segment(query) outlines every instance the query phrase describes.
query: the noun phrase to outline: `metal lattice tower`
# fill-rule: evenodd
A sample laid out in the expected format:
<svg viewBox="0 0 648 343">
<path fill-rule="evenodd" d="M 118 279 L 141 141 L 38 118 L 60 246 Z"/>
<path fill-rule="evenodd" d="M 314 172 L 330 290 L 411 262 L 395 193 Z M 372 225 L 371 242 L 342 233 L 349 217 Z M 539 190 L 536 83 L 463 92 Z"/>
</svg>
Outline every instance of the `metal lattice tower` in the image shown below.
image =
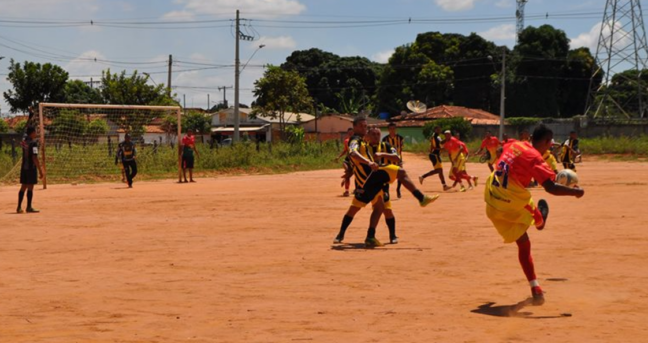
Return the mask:
<svg viewBox="0 0 648 343">
<path fill-rule="evenodd" d="M 517 4 L 516 17 L 517 21 L 516 26 L 516 39 L 518 39 L 520 34 L 524 29 L 524 10 L 525 6 L 528 1 L 529 0 L 517 0 Z"/>
<path fill-rule="evenodd" d="M 641 87 L 640 79 L 642 71 L 647 68 L 648 56 L 648 47 L 640 0 L 607 0 L 603 18 L 595 57 L 597 64 L 594 68 L 592 75 L 585 113 L 590 116 L 599 116 L 602 109 L 607 115 L 607 104 L 612 104 L 624 114 L 629 117 L 626 109 L 629 105 L 636 106 L 628 102 L 636 102 L 639 117 L 643 118 L 646 111 L 647 91 Z M 623 103 L 613 97 L 606 86 L 610 84 L 615 74 L 630 69 L 637 70 L 636 79 L 632 78 L 637 87 L 637 97 Z M 595 88 L 595 79 L 602 76 L 601 87 Z"/>
</svg>

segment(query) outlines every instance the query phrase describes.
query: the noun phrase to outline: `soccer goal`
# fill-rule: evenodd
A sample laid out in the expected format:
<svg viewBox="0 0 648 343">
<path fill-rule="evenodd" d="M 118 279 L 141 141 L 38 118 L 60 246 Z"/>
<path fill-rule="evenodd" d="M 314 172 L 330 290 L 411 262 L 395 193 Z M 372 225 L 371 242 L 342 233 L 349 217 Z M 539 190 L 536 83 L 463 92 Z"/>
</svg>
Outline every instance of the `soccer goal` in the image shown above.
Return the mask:
<svg viewBox="0 0 648 343">
<path fill-rule="evenodd" d="M 122 174 L 116 157 L 118 146 L 128 134 L 136 144 L 139 173 L 146 175 L 161 175 L 178 172 L 179 178 L 181 174 L 181 166 L 178 141 L 181 134 L 181 108 L 176 106 L 151 106 L 41 103 L 36 121 L 32 124 L 36 127 L 40 140 L 40 160 L 44 170 L 43 185 L 46 189 L 48 183 L 69 183 L 120 179 Z"/>
</svg>

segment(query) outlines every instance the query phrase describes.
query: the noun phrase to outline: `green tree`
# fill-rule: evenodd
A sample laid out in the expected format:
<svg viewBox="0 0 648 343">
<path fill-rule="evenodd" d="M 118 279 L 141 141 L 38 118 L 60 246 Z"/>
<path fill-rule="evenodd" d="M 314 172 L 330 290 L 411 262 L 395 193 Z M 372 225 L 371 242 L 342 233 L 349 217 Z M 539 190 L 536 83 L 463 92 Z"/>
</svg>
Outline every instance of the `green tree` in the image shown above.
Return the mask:
<svg viewBox="0 0 648 343">
<path fill-rule="evenodd" d="M 99 90 L 91 87 L 84 82 L 80 80 L 69 80 L 65 85 L 65 102 L 68 103 L 91 104 L 99 104 L 104 103 Z"/>
<path fill-rule="evenodd" d="M 107 134 L 109 130 L 109 127 L 106 121 L 102 119 L 94 119 L 87 124 L 85 135 L 92 138 L 96 138 Z"/>
<path fill-rule="evenodd" d="M 24 119 L 26 120 L 21 120 L 14 124 L 13 131 L 17 133 L 24 133 L 27 126 L 28 120 Z"/>
<path fill-rule="evenodd" d="M 0 119 L 0 133 L 7 133 L 9 130 L 9 126 L 7 122 L 3 119 Z"/>
<path fill-rule="evenodd" d="M 633 116 L 639 116 L 638 95 L 638 88 L 643 89 L 643 107 L 647 106 L 647 100 L 645 92 L 648 88 L 648 70 L 645 69 L 640 72 L 635 69 L 631 69 L 615 74 L 612 78 L 610 84 L 599 93 L 596 104 L 603 100 L 600 115 L 613 116 L 620 116 L 624 115 Z M 600 99 L 606 91 L 608 95 L 605 99 Z M 636 83 L 639 78 L 639 84 Z"/>
<path fill-rule="evenodd" d="M 256 98 L 257 109 L 255 113 L 273 118 L 278 118 L 281 132 L 285 132 L 285 112 L 291 112 L 297 113 L 311 110 L 313 105 L 312 100 L 306 87 L 305 79 L 299 75 L 296 71 L 287 71 L 275 66 L 269 66 L 263 77 L 255 82 L 254 94 Z"/>
<path fill-rule="evenodd" d="M 76 110 L 62 109 L 47 127 L 47 131 L 60 137 L 81 137 L 85 135 L 88 124 L 84 116 L 80 114 Z"/>
<path fill-rule="evenodd" d="M 451 118 L 444 118 L 438 119 L 431 121 L 426 122 L 423 127 L 423 134 L 429 140 L 434 132 L 434 127 L 438 126 L 441 127 L 442 131 L 449 130 L 453 132 L 459 132 L 463 141 L 471 137 L 472 127 L 470 121 L 466 120 L 462 117 L 453 117 Z"/>
<path fill-rule="evenodd" d="M 9 72 L 7 79 L 12 85 L 13 88 L 3 93 L 4 99 L 10 106 L 10 112 L 15 113 L 20 111 L 25 112 L 31 107 L 38 108 L 38 104 L 42 102 L 62 102 L 66 99 L 64 90 L 68 77 L 68 73 L 58 66 L 49 63 L 43 64 L 25 61 L 23 65 L 15 63 L 13 59 L 10 62 Z"/>
<path fill-rule="evenodd" d="M 197 133 L 205 134 L 210 132 L 211 126 L 211 117 L 202 113 L 198 112 L 194 112 L 190 111 L 187 115 L 182 117 L 182 131 L 186 132 L 190 129 Z M 178 120 L 174 119 L 174 124 L 176 124 Z"/>
<path fill-rule="evenodd" d="M 175 101 L 167 95 L 167 90 L 164 85 L 160 84 L 156 86 L 147 85 L 148 77 L 139 75 L 135 70 L 132 75 L 128 76 L 124 70 L 119 74 L 112 74 L 109 69 L 102 72 L 102 84 L 100 93 L 104 103 L 108 104 L 129 105 L 178 105 Z"/>
</svg>

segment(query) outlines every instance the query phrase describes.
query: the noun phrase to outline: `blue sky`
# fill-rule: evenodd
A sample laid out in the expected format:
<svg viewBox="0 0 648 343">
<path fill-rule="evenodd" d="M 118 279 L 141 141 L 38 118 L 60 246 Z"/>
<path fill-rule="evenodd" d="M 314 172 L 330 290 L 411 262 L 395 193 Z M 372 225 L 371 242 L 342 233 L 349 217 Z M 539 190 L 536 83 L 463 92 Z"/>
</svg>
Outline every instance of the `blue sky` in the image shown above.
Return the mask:
<svg viewBox="0 0 648 343">
<path fill-rule="evenodd" d="M 246 30 L 258 39 L 252 42 L 241 42 L 241 63 L 245 62 L 254 54 L 241 78 L 241 102 L 249 104 L 252 100 L 253 81 L 262 76 L 264 64 L 281 64 L 293 51 L 315 47 L 344 56 L 360 55 L 379 62 L 386 62 L 395 47 L 412 42 L 418 33 L 432 31 L 467 34 L 475 32 L 499 44 L 514 45 L 516 0 L 0 0 L 0 56 L 6 56 L 0 63 L 0 93 L 11 87 L 6 80 L 8 60 L 56 63 L 67 70 L 72 78 L 86 81 L 99 79 L 103 69 L 149 72 L 152 82 L 166 83 L 166 61 L 170 53 L 175 59 L 172 84 L 179 98 L 186 97 L 186 106 L 206 108 L 208 93 L 213 106 L 224 95 L 216 87 L 234 85 L 234 41 L 230 20 L 234 18 L 236 9 L 240 9 L 242 18 L 251 19 L 252 28 Z M 572 42 L 572 47 L 587 46 L 594 50 L 605 4 L 604 0 L 529 0 L 526 6 L 526 26 L 552 25 L 565 31 Z M 0 111 L 7 114 L 9 106 L 0 100 Z M 233 90 L 227 90 L 227 98 L 232 104 Z M 592 13 L 576 19 L 575 14 Z M 262 50 L 254 52 L 260 44 L 266 45 Z"/>
</svg>

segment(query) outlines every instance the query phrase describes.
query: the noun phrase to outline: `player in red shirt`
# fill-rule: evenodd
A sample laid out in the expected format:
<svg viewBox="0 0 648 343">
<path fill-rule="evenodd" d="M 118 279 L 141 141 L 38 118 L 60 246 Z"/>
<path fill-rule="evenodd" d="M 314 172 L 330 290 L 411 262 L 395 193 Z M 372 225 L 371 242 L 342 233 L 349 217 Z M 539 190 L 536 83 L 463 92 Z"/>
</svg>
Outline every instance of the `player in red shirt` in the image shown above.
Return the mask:
<svg viewBox="0 0 648 343">
<path fill-rule="evenodd" d="M 543 292 L 536 277 L 531 252 L 531 244 L 526 230 L 533 225 L 541 231 L 545 226 L 549 210 L 546 200 L 539 200 L 537 207 L 526 187 L 530 182 L 532 178 L 538 181 L 548 193 L 561 196 L 574 196 L 579 198 L 584 195 L 584 190 L 577 188 L 571 188 L 555 183 L 555 174 L 544 161 L 542 155 L 552 144 L 553 132 L 544 125 L 540 125 L 533 131 L 533 143 L 512 140 L 504 146 L 504 150 L 496 165 L 495 171 L 491 174 L 486 182 L 484 197 L 486 204 L 486 214 L 506 243 L 516 242 L 518 246 L 518 258 L 527 279 L 530 284 L 534 305 L 541 305 L 545 302 Z"/>
<path fill-rule="evenodd" d="M 446 140 L 444 147 L 448 152 L 450 161 L 452 162 L 451 177 L 455 182 L 452 187 L 455 187 L 457 183 L 460 183 L 460 192 L 465 192 L 465 188 L 463 185 L 462 180 L 468 180 L 469 188 L 473 190 L 472 180 L 474 180 L 476 185 L 478 179 L 470 176 L 466 171 L 466 161 L 468 154 L 468 150 L 466 144 L 458 139 L 457 137 L 452 137 L 450 129 L 444 132 Z"/>
<path fill-rule="evenodd" d="M 497 154 L 497 150 L 501 143 L 497 137 L 492 136 L 491 131 L 487 130 L 484 139 L 477 154 L 480 155 L 485 148 L 488 153 L 488 166 L 491 172 L 494 170 L 493 165 L 497 160 L 498 158 Z"/>
<path fill-rule="evenodd" d="M 349 157 L 349 142 L 354 133 L 353 128 L 349 128 L 347 132 L 347 136 L 344 141 L 344 149 L 336 159 L 336 162 L 339 162 L 339 159 L 343 156 L 345 156 L 345 159 L 343 163 L 344 173 L 342 177 L 343 179 L 342 184 L 345 189 L 343 196 L 348 197 L 349 195 L 350 179 L 353 174 L 353 169 Z"/>
<path fill-rule="evenodd" d="M 189 170 L 189 182 L 195 182 L 193 179 L 194 157 L 194 152 L 198 156 L 200 156 L 195 146 L 195 137 L 192 129 L 188 129 L 186 136 L 182 138 L 181 142 L 182 156 L 182 165 L 184 181 L 185 183 L 188 182 L 187 179 L 186 171 Z"/>
</svg>

